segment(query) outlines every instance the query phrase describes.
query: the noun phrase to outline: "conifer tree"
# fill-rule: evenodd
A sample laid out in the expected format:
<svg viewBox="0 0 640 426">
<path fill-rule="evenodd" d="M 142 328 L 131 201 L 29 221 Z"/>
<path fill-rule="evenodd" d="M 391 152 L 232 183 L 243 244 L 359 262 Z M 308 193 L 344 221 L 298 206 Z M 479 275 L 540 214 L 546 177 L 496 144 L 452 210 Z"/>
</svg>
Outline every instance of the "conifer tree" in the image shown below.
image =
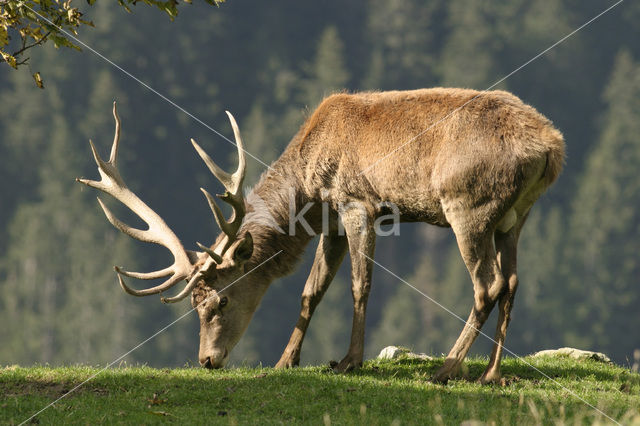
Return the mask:
<svg viewBox="0 0 640 426">
<path fill-rule="evenodd" d="M 422 297 L 411 288 L 401 282 L 397 282 L 395 291 L 391 292 L 392 296 L 388 298 L 382 311 L 378 327 L 373 330 L 366 349 L 371 356 L 376 356 L 384 347 L 392 345 L 396 346 L 407 347 L 414 351 L 421 352 L 425 351 L 427 346 L 427 334 L 424 321 Z"/>
<path fill-rule="evenodd" d="M 564 336 L 568 344 L 587 345 L 599 350 L 628 354 L 640 346 L 637 330 L 640 325 L 638 288 L 640 272 L 640 215 L 637 208 L 640 203 L 640 180 L 636 177 L 640 160 L 640 123 L 636 114 L 640 109 L 640 66 L 625 49 L 617 55 L 609 83 L 604 92 L 604 99 L 607 105 L 600 136 L 595 147 L 588 157 L 583 175 L 574 201 L 569 231 L 570 244 L 567 250 L 569 269 L 567 279 L 569 286 L 565 308 L 565 324 L 571 324 Z"/>
<path fill-rule="evenodd" d="M 306 103 L 308 107 L 314 107 L 321 99 L 337 90 L 341 90 L 345 88 L 349 80 L 349 74 L 345 67 L 344 54 L 344 46 L 335 27 L 329 26 L 320 35 L 315 56 L 312 62 L 306 66 L 306 77 L 301 83 L 301 100 Z"/>
<path fill-rule="evenodd" d="M 485 89 L 497 73 L 493 56 L 494 50 L 492 34 L 492 27 L 487 17 L 486 10 L 488 3 L 484 2 L 469 2 L 462 0 L 454 0 L 449 2 L 447 22 L 451 28 L 439 63 L 439 73 L 442 86 L 463 87 Z"/>
<path fill-rule="evenodd" d="M 524 226 L 519 240 L 518 253 L 518 274 L 520 284 L 516 295 L 509 335 L 505 346 L 519 355 L 549 348 L 561 347 L 564 343 L 561 334 L 563 327 L 565 313 L 563 292 L 567 288 L 563 268 L 563 253 L 566 243 L 566 227 L 567 220 L 561 206 L 555 205 L 547 209 L 534 205 Z M 547 201 L 543 199 L 539 203 Z"/>
<path fill-rule="evenodd" d="M 127 245 L 118 238 L 107 236 L 105 223 L 98 214 L 87 214 L 87 210 L 96 212 L 93 201 L 74 184 L 75 175 L 80 169 L 79 152 L 72 145 L 72 132 L 63 114 L 65 109 L 55 87 L 50 87 L 47 93 L 47 104 L 41 106 L 49 111 L 48 144 L 44 150 L 38 172 L 39 181 L 36 199 L 20 206 L 11 222 L 7 253 L 2 262 L 2 279 L 0 286 L 5 297 L 1 311 L 5 322 L 15 326 L 7 328 L 2 353 L 3 362 L 108 362 L 123 351 L 128 338 L 135 337 L 130 328 L 131 317 L 130 312 L 123 311 L 123 294 L 117 291 L 112 271 L 103 262 L 110 262 L 114 253 L 126 256 Z"/>
<path fill-rule="evenodd" d="M 439 27 L 438 15 L 442 13 L 444 2 L 430 2 L 391 0 L 370 0 L 366 28 L 371 56 L 368 72 L 363 83 L 364 88 L 377 90 L 384 89 L 414 89 L 434 85 L 438 41 L 436 32 Z"/>
<path fill-rule="evenodd" d="M 339 277 L 335 277 L 322 302 L 317 308 L 313 316 L 305 339 L 301 356 L 301 365 L 315 365 L 324 364 L 331 360 L 339 360 L 346 353 L 350 335 L 350 319 L 352 312 L 352 302 L 349 283 Z"/>
<path fill-rule="evenodd" d="M 244 121 L 243 137 L 251 147 L 251 152 L 258 158 L 267 164 L 271 164 L 280 155 L 279 144 L 274 139 L 272 129 L 276 127 L 273 121 L 275 118 L 266 112 L 262 101 L 256 101 L 252 106 L 248 116 Z M 247 162 L 246 182 L 256 183 L 260 175 L 266 168 L 264 165 L 255 161 L 251 161 Z"/>
<path fill-rule="evenodd" d="M 42 107 L 42 100 L 45 96 L 40 89 L 31 84 L 31 77 L 25 73 L 11 72 L 4 80 L 5 84 L 0 87 L 0 97 L 2 104 L 0 115 L 0 255 L 4 253 L 8 236 L 6 226 L 19 204 L 32 198 L 37 186 L 37 173 L 41 160 L 40 152 L 44 149 L 48 136 L 47 128 L 48 118 L 48 111 Z"/>
</svg>

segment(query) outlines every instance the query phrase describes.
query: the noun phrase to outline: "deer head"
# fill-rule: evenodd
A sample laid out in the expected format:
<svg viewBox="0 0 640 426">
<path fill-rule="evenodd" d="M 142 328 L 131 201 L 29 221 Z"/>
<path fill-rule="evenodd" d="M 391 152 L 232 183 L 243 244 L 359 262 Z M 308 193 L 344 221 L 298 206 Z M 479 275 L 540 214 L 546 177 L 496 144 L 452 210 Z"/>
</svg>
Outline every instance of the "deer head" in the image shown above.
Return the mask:
<svg viewBox="0 0 640 426">
<path fill-rule="evenodd" d="M 227 111 L 234 132 L 239 158 L 238 168 L 232 175 L 219 168 L 193 139 L 191 141 L 197 152 L 215 177 L 224 185 L 226 192 L 218 197 L 232 206 L 234 212 L 228 221 L 207 190 L 202 189 L 222 233 L 211 248 L 197 243 L 202 252 L 186 250 L 178 238 L 161 217 L 136 196 L 126 185 L 117 168 L 117 158 L 120 135 L 120 121 L 114 101 L 115 133 L 109 160 L 105 162 L 100 157 L 94 144 L 89 142 L 102 180 L 75 179 L 79 182 L 107 193 L 122 203 L 147 223 L 148 230 L 135 229 L 118 220 L 98 197 L 98 201 L 110 223 L 124 233 L 138 240 L 162 245 L 170 251 L 174 258 L 174 263 L 169 267 L 150 273 L 130 272 L 115 266 L 119 283 L 125 292 L 134 296 L 146 296 L 165 292 L 183 281 L 187 282 L 184 288 L 172 297 L 161 297 L 162 303 L 172 303 L 180 301 L 190 295 L 193 307 L 198 313 L 201 325 L 199 359 L 201 364 L 208 368 L 218 368 L 224 366 L 228 359 L 228 355 L 247 327 L 262 295 L 246 289 L 255 287 L 249 279 L 242 279 L 246 274 L 245 267 L 253 252 L 253 240 L 249 233 L 238 234 L 246 210 L 242 189 L 246 166 L 243 146 L 240 132 L 233 116 Z M 124 276 L 145 280 L 167 278 L 162 284 L 147 289 L 137 290 L 130 287 L 124 282 Z"/>
</svg>

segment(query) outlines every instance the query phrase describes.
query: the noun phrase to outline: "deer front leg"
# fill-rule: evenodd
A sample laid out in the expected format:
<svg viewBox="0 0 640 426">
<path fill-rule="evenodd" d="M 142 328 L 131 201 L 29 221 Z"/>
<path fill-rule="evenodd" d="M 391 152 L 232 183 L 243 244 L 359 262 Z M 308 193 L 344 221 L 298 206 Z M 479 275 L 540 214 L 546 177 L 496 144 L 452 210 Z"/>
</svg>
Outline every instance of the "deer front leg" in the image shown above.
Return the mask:
<svg viewBox="0 0 640 426">
<path fill-rule="evenodd" d="M 347 355 L 332 369 L 336 372 L 347 372 L 362 366 L 364 350 L 364 342 L 366 307 L 370 290 L 373 264 L 370 259 L 374 257 L 375 243 L 375 233 L 372 225 L 373 221 L 370 217 L 366 217 L 360 209 L 353 209 L 343 213 L 342 218 L 347 237 L 352 267 L 352 291 L 354 311 L 350 344 Z"/>
<path fill-rule="evenodd" d="M 322 233 L 317 249 L 313 265 L 302 294 L 300 315 L 294 330 L 282 355 L 275 368 L 288 368 L 299 365 L 302 343 L 311 318 L 315 310 L 333 279 L 338 268 L 342 262 L 347 248 L 347 241 L 345 236 L 329 236 Z"/>
<path fill-rule="evenodd" d="M 432 379 L 437 382 L 445 383 L 456 375 L 465 357 L 500 295 L 504 291 L 505 281 L 498 265 L 491 235 L 477 236 L 456 233 L 458 244 L 463 258 L 472 278 L 474 289 L 474 305 L 472 310 L 463 330 L 448 355 L 443 365 Z"/>
</svg>

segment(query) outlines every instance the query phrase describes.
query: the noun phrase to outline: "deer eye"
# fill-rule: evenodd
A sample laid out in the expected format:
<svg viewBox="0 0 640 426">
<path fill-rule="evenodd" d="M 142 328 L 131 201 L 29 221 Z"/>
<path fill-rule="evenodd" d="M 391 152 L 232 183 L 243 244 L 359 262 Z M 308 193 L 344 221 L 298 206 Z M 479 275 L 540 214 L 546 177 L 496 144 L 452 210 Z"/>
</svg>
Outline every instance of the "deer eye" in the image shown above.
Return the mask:
<svg viewBox="0 0 640 426">
<path fill-rule="evenodd" d="M 222 307 L 226 306 L 228 302 L 228 298 L 225 296 L 220 299 L 219 306 Z"/>
</svg>

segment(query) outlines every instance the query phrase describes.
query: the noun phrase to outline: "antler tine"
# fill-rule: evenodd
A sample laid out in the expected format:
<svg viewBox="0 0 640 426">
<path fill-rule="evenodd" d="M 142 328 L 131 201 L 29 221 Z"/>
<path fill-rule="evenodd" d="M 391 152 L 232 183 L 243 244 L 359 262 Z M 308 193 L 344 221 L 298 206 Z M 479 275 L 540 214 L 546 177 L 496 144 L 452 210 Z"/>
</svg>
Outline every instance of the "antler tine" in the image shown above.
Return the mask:
<svg viewBox="0 0 640 426">
<path fill-rule="evenodd" d="M 222 212 L 218 206 L 210 193 L 203 188 L 200 189 L 204 194 L 207 200 L 216 221 L 221 230 L 227 235 L 231 237 L 235 236 L 237 229 L 235 229 L 232 222 L 227 222 Z M 235 208 L 234 210 L 234 216 L 235 214 Z"/>
<path fill-rule="evenodd" d="M 226 172 L 217 165 L 210 157 L 199 145 L 192 137 L 191 142 L 194 147 L 201 158 L 212 173 L 224 186 L 225 188 L 229 188 L 233 186 L 233 179 L 232 175 Z"/>
<path fill-rule="evenodd" d="M 174 263 L 168 267 L 158 271 L 146 273 L 130 272 L 115 268 L 121 287 L 129 294 L 136 296 L 143 296 L 160 293 L 172 287 L 181 281 L 192 275 L 195 267 L 189 254 L 184 248 L 178 238 L 159 215 L 149 207 L 128 188 L 117 169 L 117 158 L 120 135 L 120 121 L 117 111 L 116 103 L 114 101 L 113 112 L 115 123 L 115 132 L 109 161 L 105 162 L 100 157 L 94 144 L 90 141 L 91 149 L 101 177 L 100 182 L 86 179 L 75 179 L 79 182 L 107 193 L 122 203 L 149 225 L 147 230 L 136 229 L 118 220 L 99 197 L 98 201 L 108 220 L 112 225 L 124 233 L 137 240 L 158 244 L 167 248 L 172 254 L 174 258 Z M 133 290 L 124 283 L 123 276 L 127 276 L 145 280 L 169 277 L 164 283 L 154 287 L 142 290 Z"/>
<path fill-rule="evenodd" d="M 237 188 L 241 188 L 245 176 L 246 170 L 246 164 L 243 141 L 242 140 L 239 128 L 235 119 L 229 111 L 225 111 L 228 116 L 232 126 L 234 133 L 236 144 L 238 151 L 238 167 L 236 171 L 233 175 L 236 180 Z"/>
<path fill-rule="evenodd" d="M 233 213 L 229 221 L 226 220 L 222 212 L 211 195 L 205 190 L 201 188 L 209 204 L 215 219 L 221 229 L 228 237 L 226 246 L 228 247 L 231 242 L 235 240 L 237 231 L 238 231 L 245 215 L 245 204 L 242 187 L 246 171 L 246 164 L 244 148 L 239 128 L 232 114 L 226 111 L 231 123 L 234 133 L 238 154 L 238 166 L 236 170 L 233 174 L 229 174 L 216 165 L 206 152 L 200 147 L 194 139 L 191 139 L 192 144 L 201 158 L 213 174 L 224 186 L 226 190 L 225 194 L 217 195 L 220 199 L 231 205 L 233 209 Z"/>
<path fill-rule="evenodd" d="M 226 190 L 233 194 L 236 194 L 241 191 L 246 171 L 246 162 L 243 143 L 238 126 L 233 116 L 230 112 L 226 111 L 231 123 L 234 133 L 238 155 L 238 168 L 232 175 L 226 172 L 216 164 L 204 150 L 197 143 L 192 137 L 191 141 L 194 147 L 213 175 L 222 183 Z"/>
<path fill-rule="evenodd" d="M 198 272 L 190 279 L 188 283 L 182 291 L 176 295 L 172 297 L 162 297 L 161 299 L 162 303 L 174 303 L 178 302 L 182 300 L 189 295 L 200 279 L 202 279 L 202 273 Z"/>
<path fill-rule="evenodd" d="M 116 267 L 116 271 L 118 275 L 119 284 L 125 292 L 133 296 L 140 297 L 156 294 L 160 293 L 172 287 L 185 278 L 178 275 L 174 275 L 163 283 L 157 286 L 150 288 L 141 290 L 137 290 L 133 289 L 126 285 L 122 277 L 123 275 L 127 276 L 123 272 Z"/>
<path fill-rule="evenodd" d="M 208 247 L 198 242 L 196 242 L 196 243 L 200 249 L 201 249 L 208 254 L 213 259 L 215 263 L 220 264 L 222 263 L 222 257 L 216 253 L 215 252 L 215 251 Z"/>
<path fill-rule="evenodd" d="M 119 144 L 121 123 L 118 115 L 117 110 L 116 102 L 114 100 L 113 107 L 113 114 L 115 121 L 115 125 L 114 138 L 110 155 L 109 163 L 116 167 L 117 165 L 117 157 Z"/>
<path fill-rule="evenodd" d="M 167 277 L 173 274 L 173 267 L 168 267 L 160 270 L 147 273 L 133 272 L 124 270 L 116 266 L 114 267 L 115 271 L 121 275 L 138 279 L 144 280 L 148 280 Z"/>
<path fill-rule="evenodd" d="M 102 209 L 108 221 L 116 228 L 127 235 L 135 239 L 142 241 L 148 241 L 148 231 L 145 231 L 137 229 L 125 224 L 115 217 L 111 211 L 110 211 L 99 197 L 97 197 L 98 202 Z"/>
</svg>

